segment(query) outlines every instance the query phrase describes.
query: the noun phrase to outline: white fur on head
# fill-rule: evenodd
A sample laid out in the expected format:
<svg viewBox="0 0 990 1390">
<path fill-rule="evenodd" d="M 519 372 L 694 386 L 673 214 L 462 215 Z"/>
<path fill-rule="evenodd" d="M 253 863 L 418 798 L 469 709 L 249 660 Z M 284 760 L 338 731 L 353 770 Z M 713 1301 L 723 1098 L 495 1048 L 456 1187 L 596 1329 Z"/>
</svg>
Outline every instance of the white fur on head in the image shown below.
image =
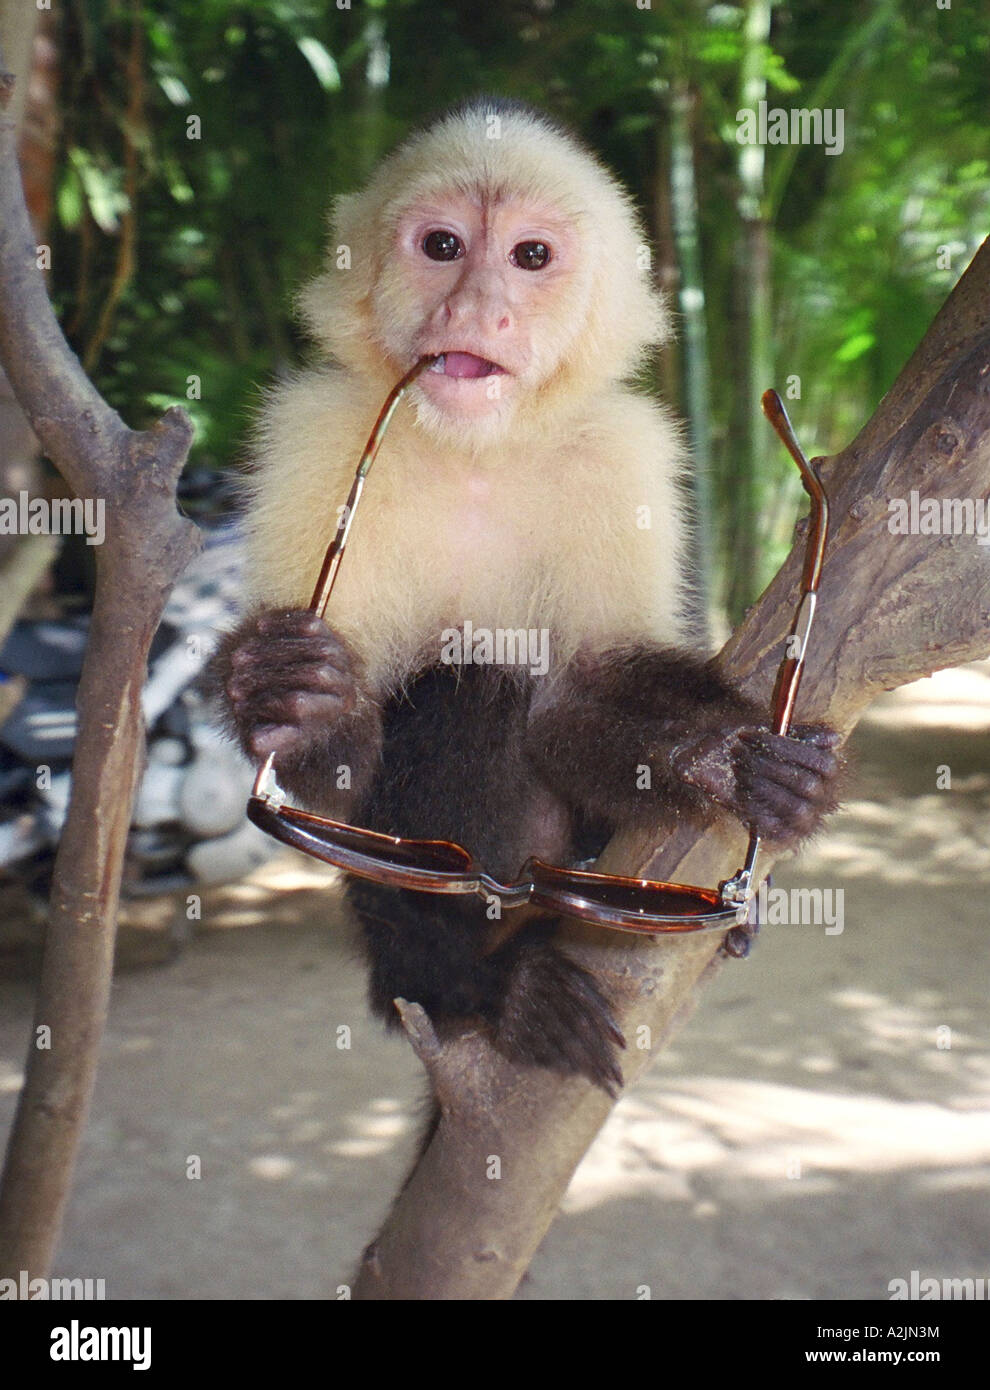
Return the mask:
<svg viewBox="0 0 990 1390">
<path fill-rule="evenodd" d="M 540 306 L 530 339 L 560 365 L 524 391 L 511 413 L 511 434 L 492 428 L 488 439 L 431 423 L 423 403 L 399 408 L 367 492 L 326 618 L 359 652 L 372 690 L 395 693 L 413 672 L 437 661 L 442 633 L 462 627 L 550 632 L 555 669 L 576 651 L 645 641 L 676 642 L 680 636 L 685 568 L 684 529 L 678 481 L 685 459 L 679 432 L 664 410 L 615 383 L 631 371 L 645 347 L 665 337 L 666 319 L 641 258 L 645 242 L 628 196 L 589 153 L 535 112 L 482 104 L 449 115 L 399 148 L 360 192 L 338 202 L 327 269 L 303 293 L 302 304 L 310 329 L 339 365 L 306 370 L 271 392 L 257 430 L 247 519 L 249 600 L 268 606 L 305 606 L 352 481 L 357 457 L 386 392 L 409 363 L 390 361 L 382 343 L 382 315 L 409 316 L 419 301 L 402 293 L 401 274 L 387 265 L 399 216 L 413 205 L 451 190 L 498 199 L 514 195 L 551 205 L 578 232 L 580 251 L 547 309 Z M 350 269 L 336 269 L 340 245 L 350 248 Z"/>
<path fill-rule="evenodd" d="M 556 341 L 558 364 L 526 409 L 526 427 L 549 420 L 558 405 L 578 400 L 581 394 L 630 375 L 646 349 L 670 336 L 662 300 L 652 286 L 648 244 L 628 194 L 602 165 L 572 137 L 534 110 L 482 101 L 450 113 L 403 144 L 382 164 L 362 191 L 336 200 L 326 269 L 300 294 L 299 307 L 311 333 L 336 362 L 386 384 L 412 363 L 389 361 L 386 342 L 402 289 L 389 286 L 388 261 L 400 215 L 411 206 L 453 191 L 494 200 L 516 197 L 553 208 L 566 217 L 579 236 L 578 270 L 565 299 L 554 306 L 548 331 Z"/>
</svg>

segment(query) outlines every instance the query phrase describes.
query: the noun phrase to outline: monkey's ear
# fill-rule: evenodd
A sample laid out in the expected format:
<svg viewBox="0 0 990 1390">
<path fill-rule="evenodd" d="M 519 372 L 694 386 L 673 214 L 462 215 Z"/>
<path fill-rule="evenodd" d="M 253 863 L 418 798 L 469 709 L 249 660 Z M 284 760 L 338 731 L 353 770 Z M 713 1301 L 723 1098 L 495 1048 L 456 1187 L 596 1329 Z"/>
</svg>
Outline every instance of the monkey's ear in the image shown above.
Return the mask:
<svg viewBox="0 0 990 1390">
<path fill-rule="evenodd" d="M 312 338 L 334 358 L 346 366 L 365 368 L 369 339 L 368 297 L 370 293 L 374 258 L 370 251 L 371 239 L 366 229 L 377 224 L 367 220 L 372 211 L 364 206 L 368 196 L 356 193 L 338 197 L 334 202 L 329 220 L 329 235 L 323 271 L 301 288 L 295 299 L 296 313 Z"/>
<path fill-rule="evenodd" d="M 341 357 L 336 344 L 344 314 L 344 307 L 340 302 L 344 288 L 340 282 L 339 273 L 328 267 L 301 287 L 295 297 L 294 305 L 296 314 L 307 332 L 322 348 L 327 349 L 334 357 Z"/>
</svg>

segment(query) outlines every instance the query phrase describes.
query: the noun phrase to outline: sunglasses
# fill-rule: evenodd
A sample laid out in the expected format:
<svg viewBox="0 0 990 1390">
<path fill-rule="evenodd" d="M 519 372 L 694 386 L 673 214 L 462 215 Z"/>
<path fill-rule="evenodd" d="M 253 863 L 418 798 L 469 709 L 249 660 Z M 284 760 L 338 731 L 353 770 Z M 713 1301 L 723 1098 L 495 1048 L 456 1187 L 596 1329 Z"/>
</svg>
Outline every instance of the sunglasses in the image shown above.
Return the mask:
<svg viewBox="0 0 990 1390">
<path fill-rule="evenodd" d="M 289 805 L 275 775 L 274 755 L 269 755 L 258 772 L 246 810 L 251 821 L 276 839 L 351 874 L 394 888 L 437 894 L 477 895 L 507 911 L 524 906 L 584 920 L 600 926 L 640 934 L 727 932 L 749 920 L 760 837 L 752 831 L 743 867 L 714 889 L 553 866 L 531 857 L 515 880 L 506 884 L 490 876 L 467 850 L 454 842 L 388 836 L 310 813 Z M 763 394 L 762 409 L 800 470 L 803 484 L 812 501 L 799 603 L 776 680 L 772 706 L 772 731 L 783 736 L 790 728 L 812 625 L 828 527 L 828 502 L 820 479 L 797 442 L 781 399 L 773 389 Z M 322 618 L 330 598 L 366 479 L 398 402 L 415 379 L 437 359 L 425 356 L 400 380 L 387 397 L 362 454 L 336 534 L 327 549 L 309 609 Z"/>
</svg>

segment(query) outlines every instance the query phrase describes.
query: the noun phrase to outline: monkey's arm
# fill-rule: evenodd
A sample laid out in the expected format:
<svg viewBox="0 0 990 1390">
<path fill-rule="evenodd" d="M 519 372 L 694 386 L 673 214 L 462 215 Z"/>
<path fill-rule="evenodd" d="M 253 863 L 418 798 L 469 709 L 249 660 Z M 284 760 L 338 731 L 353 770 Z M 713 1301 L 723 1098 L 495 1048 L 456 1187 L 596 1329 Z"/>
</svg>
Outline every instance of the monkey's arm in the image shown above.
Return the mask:
<svg viewBox="0 0 990 1390">
<path fill-rule="evenodd" d="M 274 752 L 278 780 L 292 795 L 314 810 L 339 818 L 349 817 L 367 791 L 380 761 L 382 737 L 381 709 L 362 686 L 358 663 L 346 643 L 309 610 L 271 609 L 256 612 L 223 639 L 211 665 L 212 679 L 224 705 L 227 725 L 255 764 Z"/>
<path fill-rule="evenodd" d="M 610 825 L 654 823 L 673 814 L 704 821 L 721 805 L 769 839 L 790 844 L 809 835 L 836 804 L 835 784 L 840 764 L 834 750 L 839 736 L 824 728 L 800 728 L 792 738 L 771 734 L 764 712 L 744 698 L 709 664 L 670 649 L 644 647 L 577 657 L 548 691 L 534 700 L 527 736 L 527 749 L 551 784 L 576 805 Z"/>
</svg>

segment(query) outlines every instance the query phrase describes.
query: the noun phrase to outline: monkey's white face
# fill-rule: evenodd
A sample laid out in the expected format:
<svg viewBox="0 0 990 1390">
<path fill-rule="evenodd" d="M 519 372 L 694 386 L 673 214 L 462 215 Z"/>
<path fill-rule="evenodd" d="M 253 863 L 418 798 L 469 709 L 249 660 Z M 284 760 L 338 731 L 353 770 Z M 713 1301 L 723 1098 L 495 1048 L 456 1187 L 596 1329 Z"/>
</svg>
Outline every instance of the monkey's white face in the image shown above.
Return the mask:
<svg viewBox="0 0 990 1390">
<path fill-rule="evenodd" d="M 492 437 L 515 414 L 521 401 L 545 382 L 566 353 L 583 319 L 583 296 L 574 281 L 579 242 L 574 227 L 551 207 L 515 199 L 483 201 L 458 194 L 406 209 L 398 224 L 392 260 L 379 282 L 375 308 L 384 346 L 401 371 L 422 355 L 437 355 L 441 360 L 418 380 L 427 404 L 423 422 L 444 434 L 453 426 L 471 435 Z"/>
</svg>

